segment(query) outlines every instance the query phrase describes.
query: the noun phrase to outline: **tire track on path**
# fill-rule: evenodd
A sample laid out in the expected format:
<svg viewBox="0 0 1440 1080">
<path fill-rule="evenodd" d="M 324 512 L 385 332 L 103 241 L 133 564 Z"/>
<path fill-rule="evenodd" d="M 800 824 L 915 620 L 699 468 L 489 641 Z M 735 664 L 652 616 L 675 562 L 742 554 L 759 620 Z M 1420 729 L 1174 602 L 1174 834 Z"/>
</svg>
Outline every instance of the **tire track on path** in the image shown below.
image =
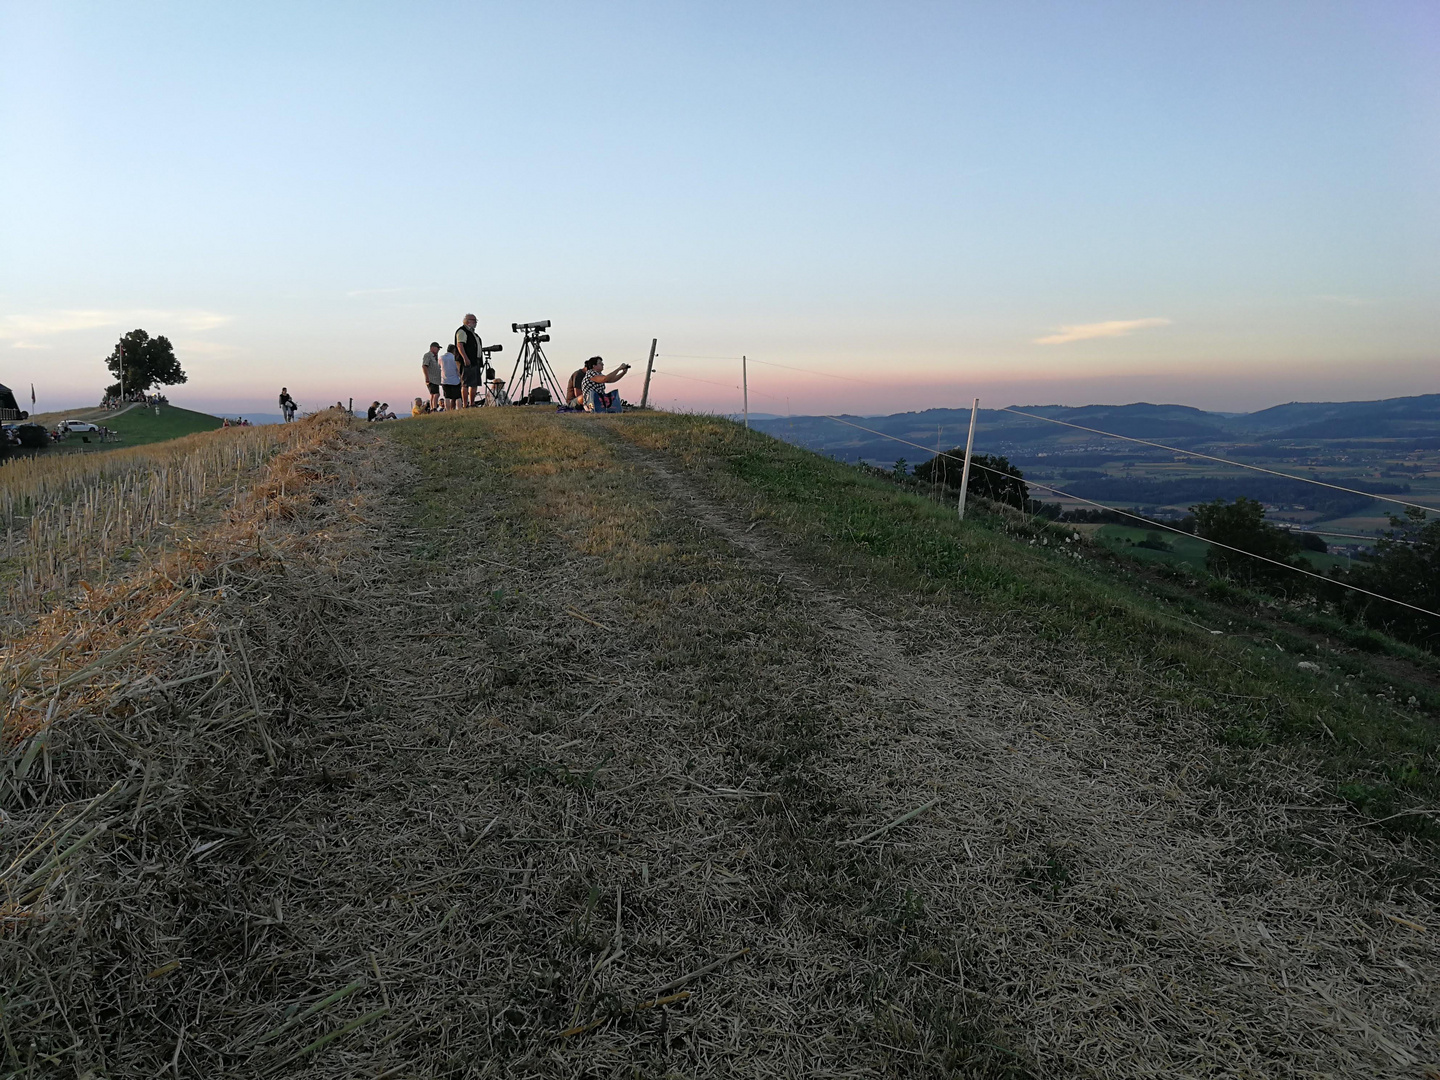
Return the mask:
<svg viewBox="0 0 1440 1080">
<path fill-rule="evenodd" d="M 1042 1064 L 1122 1075 L 1189 1075 L 1249 1070 L 1266 1075 L 1408 1076 L 1440 1056 L 1436 1040 L 1435 953 L 1425 937 L 1376 914 L 1384 883 L 1345 866 L 1294 873 L 1269 851 L 1267 841 L 1295 826 L 1287 801 L 1307 778 L 1288 776 L 1268 789 L 1218 791 L 1204 783 L 1216 750 L 1199 718 L 1178 716 L 1094 658 L 1026 639 L 1023 632 L 942 606 L 868 591 L 862 604 L 824 583 L 782 545 L 705 495 L 698 479 L 655 452 L 625 442 L 618 427 L 609 434 L 616 451 L 655 478 L 671 505 L 751 559 L 795 582 L 808 614 L 835 655 L 861 657 L 876 678 L 867 692 L 834 702 L 835 754 L 827 766 L 832 783 L 875 809 L 871 825 L 942 794 L 936 808 L 904 828 L 910 888 L 957 930 L 954 944 L 1002 986 L 992 997 L 1011 1036 L 1027 1045 Z M 1348 850 L 1352 867 L 1365 867 L 1374 838 L 1338 824 L 1311 833 L 1312 842 Z M 1434 910 L 1426 908 L 1419 921 L 1433 926 Z"/>
</svg>

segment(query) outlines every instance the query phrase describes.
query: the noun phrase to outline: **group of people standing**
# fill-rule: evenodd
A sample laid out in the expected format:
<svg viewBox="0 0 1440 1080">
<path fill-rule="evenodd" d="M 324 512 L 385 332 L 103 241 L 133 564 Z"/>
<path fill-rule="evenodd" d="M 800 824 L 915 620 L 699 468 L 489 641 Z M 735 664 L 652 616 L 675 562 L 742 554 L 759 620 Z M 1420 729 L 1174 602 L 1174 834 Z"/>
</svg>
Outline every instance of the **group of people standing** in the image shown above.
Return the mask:
<svg viewBox="0 0 1440 1080">
<path fill-rule="evenodd" d="M 503 379 L 497 377 L 487 362 L 489 350 L 485 349 L 477 332 L 477 316 L 467 313 L 444 352 L 438 341 L 433 341 L 421 359 L 421 368 L 429 399 L 416 396 L 411 411 L 412 416 L 484 405 L 495 406 L 512 404 Z M 565 401 L 558 407 L 564 411 L 621 412 L 623 407 L 618 390 L 607 389 L 608 385 L 622 379 L 632 366 L 625 362 L 607 375 L 603 357 L 593 356 L 571 375 L 565 389 Z M 299 407 L 283 387 L 278 400 L 286 422 L 291 422 Z M 367 411 L 367 419 L 371 421 L 396 418 L 386 403 L 374 402 Z M 348 411 L 342 403 L 337 403 L 336 410 Z"/>
<path fill-rule="evenodd" d="M 421 397 L 415 399 L 412 415 L 485 405 L 511 405 L 504 379 L 496 377 L 487 363 L 487 355 L 476 332 L 477 320 L 475 314 L 467 314 L 443 354 L 439 342 L 433 342 L 422 358 L 422 372 L 429 395 L 428 406 Z M 618 391 L 605 390 L 606 385 L 624 377 L 631 365 L 622 363 L 613 373 L 605 374 L 603 357 L 595 356 L 586 361 L 584 367 L 571 374 L 565 393 L 564 409 L 605 412 L 620 412 L 622 408 Z"/>
<path fill-rule="evenodd" d="M 486 363 L 486 355 L 476 329 L 478 320 L 474 314 L 466 314 L 452 341 L 442 354 L 440 342 L 433 342 L 422 358 L 422 372 L 429 395 L 428 410 L 421 399 L 417 397 L 412 413 L 474 407 L 483 404 L 493 405 L 510 404 L 504 380 L 496 377 Z"/>
</svg>

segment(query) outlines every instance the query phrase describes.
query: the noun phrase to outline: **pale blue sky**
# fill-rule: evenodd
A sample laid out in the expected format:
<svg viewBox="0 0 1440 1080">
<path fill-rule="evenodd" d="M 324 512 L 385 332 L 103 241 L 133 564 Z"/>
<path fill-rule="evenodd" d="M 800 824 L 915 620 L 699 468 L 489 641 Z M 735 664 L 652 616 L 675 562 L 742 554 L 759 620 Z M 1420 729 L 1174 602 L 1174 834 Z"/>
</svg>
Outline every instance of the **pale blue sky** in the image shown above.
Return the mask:
<svg viewBox="0 0 1440 1080">
<path fill-rule="evenodd" d="M 734 392 L 669 373 L 733 384 L 735 364 L 664 358 L 664 353 L 749 356 L 878 382 L 813 379 L 779 368 L 755 368 L 751 406 L 769 411 L 885 411 L 982 398 L 1031 402 L 1160 399 L 1238 410 L 1292 400 L 1440 391 L 1440 7 L 1433 3 L 1268 3 L 1096 4 L 0 4 L 0 382 L 39 390 L 42 407 L 89 400 L 107 380 L 100 361 L 121 331 L 137 326 L 172 337 L 192 380 L 174 399 L 256 412 L 284 382 L 307 405 L 343 397 L 409 400 L 417 391 L 419 353 L 476 310 L 484 337 L 514 351 L 511 320 L 554 319 L 552 356 L 563 371 L 592 353 L 640 362 L 652 335 L 662 339 L 656 393 L 663 404 L 731 409 Z"/>
</svg>

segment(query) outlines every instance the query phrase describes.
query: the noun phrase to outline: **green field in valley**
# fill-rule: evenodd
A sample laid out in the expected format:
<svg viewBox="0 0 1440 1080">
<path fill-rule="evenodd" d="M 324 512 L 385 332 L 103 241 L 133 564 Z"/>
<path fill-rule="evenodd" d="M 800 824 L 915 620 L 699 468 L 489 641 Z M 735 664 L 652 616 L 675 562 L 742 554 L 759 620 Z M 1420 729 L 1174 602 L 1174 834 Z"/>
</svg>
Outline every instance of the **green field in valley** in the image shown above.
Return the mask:
<svg viewBox="0 0 1440 1080">
<path fill-rule="evenodd" d="M 1164 531 L 1117 525 L 1104 525 L 1093 533 L 1093 540 L 1114 551 L 1130 555 L 1145 561 L 1173 564 L 1188 564 L 1198 569 L 1204 567 L 1208 544 L 1197 538 Z M 1336 566 L 1345 567 L 1349 561 L 1342 555 L 1307 551 L 1300 553 L 1315 570 L 1322 572 Z M 1157 542 L 1167 545 L 1165 550 L 1141 545 Z"/>
</svg>

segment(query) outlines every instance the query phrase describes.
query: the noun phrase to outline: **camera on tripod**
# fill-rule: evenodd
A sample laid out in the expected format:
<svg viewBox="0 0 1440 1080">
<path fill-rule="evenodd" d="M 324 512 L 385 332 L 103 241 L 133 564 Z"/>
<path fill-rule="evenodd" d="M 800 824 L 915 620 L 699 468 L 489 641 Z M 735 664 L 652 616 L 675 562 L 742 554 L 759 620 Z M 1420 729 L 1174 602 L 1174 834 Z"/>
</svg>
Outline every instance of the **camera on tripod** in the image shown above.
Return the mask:
<svg viewBox="0 0 1440 1080">
<path fill-rule="evenodd" d="M 551 320 L 543 320 L 526 323 L 512 323 L 512 332 L 524 332 L 528 335 L 533 332 L 548 329 L 551 325 Z"/>
</svg>

